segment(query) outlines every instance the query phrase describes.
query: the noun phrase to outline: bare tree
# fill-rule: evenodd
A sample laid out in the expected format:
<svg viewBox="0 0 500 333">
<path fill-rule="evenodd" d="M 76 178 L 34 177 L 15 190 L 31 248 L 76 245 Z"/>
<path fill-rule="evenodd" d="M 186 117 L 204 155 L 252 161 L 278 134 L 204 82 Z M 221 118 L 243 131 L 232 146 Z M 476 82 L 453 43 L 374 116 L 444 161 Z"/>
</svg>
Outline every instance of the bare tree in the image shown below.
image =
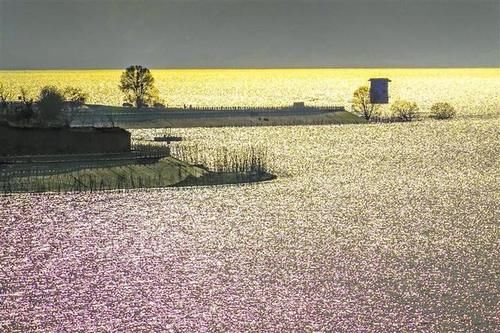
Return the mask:
<svg viewBox="0 0 500 333">
<path fill-rule="evenodd" d="M 354 92 L 353 97 L 352 106 L 355 111 L 361 113 L 366 120 L 370 120 L 370 118 L 379 110 L 379 106 L 370 102 L 370 92 L 368 86 L 361 86 Z"/>
<path fill-rule="evenodd" d="M 15 96 L 14 95 L 10 89 L 9 89 L 1 83 L 0 84 L 0 108 L 4 110 L 7 109 L 9 99 L 10 100 L 13 100 L 11 99 Z"/>
<path fill-rule="evenodd" d="M 34 99 L 27 96 L 29 95 L 27 89 L 23 87 L 20 88 L 20 93 L 19 100 L 23 103 L 25 108 L 28 109 L 32 110 L 33 103 Z"/>
<path fill-rule="evenodd" d="M 72 111 L 84 105 L 88 97 L 88 94 L 84 92 L 83 91 L 82 89 L 74 87 L 66 87 L 63 91 L 64 98 L 65 102 L 69 105 L 69 107 Z"/>
<path fill-rule="evenodd" d="M 30 97 L 28 97 L 28 92 L 24 87 L 20 87 L 20 94 L 19 98 L 22 102 L 24 105 L 20 111 L 21 111 L 21 118 L 28 121 L 32 119 L 34 115 L 33 105 L 34 101 L 34 99 Z"/>
<path fill-rule="evenodd" d="M 70 127 L 72 123 L 75 119 L 81 112 L 82 107 L 85 103 L 89 95 L 82 90 L 83 89 L 67 86 L 62 92 L 64 96 L 65 112 L 64 121 L 66 126 Z"/>
<path fill-rule="evenodd" d="M 158 100 L 158 91 L 154 85 L 154 79 L 149 69 L 138 65 L 134 65 L 127 68 L 122 74 L 119 88 L 125 95 L 126 102 L 132 103 L 138 108 L 152 104 Z"/>
</svg>

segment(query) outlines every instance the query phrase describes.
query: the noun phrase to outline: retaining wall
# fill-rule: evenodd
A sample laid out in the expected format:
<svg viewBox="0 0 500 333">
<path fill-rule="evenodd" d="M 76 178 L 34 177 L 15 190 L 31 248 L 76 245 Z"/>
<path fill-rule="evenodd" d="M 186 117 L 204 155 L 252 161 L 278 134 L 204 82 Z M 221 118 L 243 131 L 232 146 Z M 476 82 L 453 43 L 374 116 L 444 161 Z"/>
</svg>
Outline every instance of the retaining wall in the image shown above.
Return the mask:
<svg viewBox="0 0 500 333">
<path fill-rule="evenodd" d="M 77 128 L 44 128 L 14 127 L 10 126 L 6 123 L 0 123 L 0 156 L 17 155 L 71 154 L 99 153 L 130 152 L 130 133 L 124 129 L 118 128 L 95 128 L 91 127 Z"/>
</svg>

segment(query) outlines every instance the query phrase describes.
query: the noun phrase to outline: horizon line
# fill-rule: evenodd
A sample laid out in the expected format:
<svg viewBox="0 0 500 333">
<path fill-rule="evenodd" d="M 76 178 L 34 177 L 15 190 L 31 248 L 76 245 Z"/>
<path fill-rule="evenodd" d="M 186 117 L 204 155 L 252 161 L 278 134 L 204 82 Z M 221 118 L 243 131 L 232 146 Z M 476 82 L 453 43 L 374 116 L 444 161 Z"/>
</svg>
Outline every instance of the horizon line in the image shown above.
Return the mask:
<svg viewBox="0 0 500 333">
<path fill-rule="evenodd" d="M 162 67 L 150 66 L 152 67 L 141 65 L 151 70 L 291 70 L 314 69 L 500 69 L 500 66 L 392 66 L 351 66 L 325 66 L 283 67 L 234 67 L 229 66 L 225 67 Z M 123 70 L 127 67 L 28 67 L 26 68 L 0 68 L 0 71 L 48 71 L 52 70 L 56 71 L 61 70 L 87 71 L 108 70 Z"/>
</svg>

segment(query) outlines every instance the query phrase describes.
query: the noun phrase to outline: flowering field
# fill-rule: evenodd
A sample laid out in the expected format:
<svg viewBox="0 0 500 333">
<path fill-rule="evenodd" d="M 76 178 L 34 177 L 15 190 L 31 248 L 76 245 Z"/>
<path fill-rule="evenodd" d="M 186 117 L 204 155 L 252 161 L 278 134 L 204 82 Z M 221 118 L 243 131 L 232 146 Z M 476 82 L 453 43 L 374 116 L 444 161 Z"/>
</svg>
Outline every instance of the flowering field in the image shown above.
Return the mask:
<svg viewBox="0 0 500 333">
<path fill-rule="evenodd" d="M 154 70 L 153 74 L 164 102 L 172 106 L 192 105 L 197 106 L 274 106 L 289 105 L 297 101 L 303 101 L 309 105 L 341 105 L 348 106 L 354 90 L 362 85 L 368 85 L 368 79 L 372 77 L 389 77 L 392 81 L 390 85 L 391 100 L 402 99 L 418 102 L 423 112 L 427 112 L 433 103 L 445 101 L 451 103 L 457 108 L 459 116 L 476 115 L 498 115 L 500 111 L 500 69 L 382 69 L 280 69 L 258 70 Z M 54 85 L 60 87 L 72 86 L 79 87 L 89 93 L 89 103 L 119 105 L 124 101 L 118 87 L 121 70 L 65 70 L 51 71 L 0 71 L 0 81 L 18 95 L 20 87 L 25 87 L 34 98 L 41 87 L 47 85 Z"/>
<path fill-rule="evenodd" d="M 452 121 L 362 125 L 191 129 L 175 131 L 186 139 L 181 144 L 206 149 L 201 159 L 210 160 L 210 149 L 252 146 L 267 151 L 268 164 L 279 177 L 275 181 L 251 185 L 79 194 L 14 195 L 0 198 L 0 331 L 15 332 L 79 331 L 274 332 L 493 332 L 498 324 L 498 272 L 500 268 L 498 238 L 500 127 L 499 117 L 487 119 L 458 119 Z M 136 142 L 155 136 L 155 130 L 133 130 Z"/>
</svg>

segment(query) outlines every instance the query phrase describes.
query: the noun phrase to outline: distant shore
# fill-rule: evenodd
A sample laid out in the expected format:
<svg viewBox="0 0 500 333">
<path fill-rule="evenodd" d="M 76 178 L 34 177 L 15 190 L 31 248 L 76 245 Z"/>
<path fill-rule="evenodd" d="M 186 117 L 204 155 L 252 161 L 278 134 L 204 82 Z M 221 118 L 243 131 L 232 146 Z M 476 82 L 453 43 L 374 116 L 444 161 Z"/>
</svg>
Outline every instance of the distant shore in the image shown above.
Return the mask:
<svg viewBox="0 0 500 333">
<path fill-rule="evenodd" d="M 138 109 L 130 107 L 120 107 L 104 105 L 87 105 L 85 109 L 78 113 L 73 119 L 73 126 L 99 125 L 118 126 L 128 128 L 162 128 L 167 127 L 178 128 L 201 127 L 248 126 L 306 125 L 329 124 L 345 124 L 366 123 L 364 119 L 347 111 L 342 107 L 284 107 L 280 108 L 260 107 L 196 108 L 187 106 L 183 108 L 150 108 Z"/>
</svg>

